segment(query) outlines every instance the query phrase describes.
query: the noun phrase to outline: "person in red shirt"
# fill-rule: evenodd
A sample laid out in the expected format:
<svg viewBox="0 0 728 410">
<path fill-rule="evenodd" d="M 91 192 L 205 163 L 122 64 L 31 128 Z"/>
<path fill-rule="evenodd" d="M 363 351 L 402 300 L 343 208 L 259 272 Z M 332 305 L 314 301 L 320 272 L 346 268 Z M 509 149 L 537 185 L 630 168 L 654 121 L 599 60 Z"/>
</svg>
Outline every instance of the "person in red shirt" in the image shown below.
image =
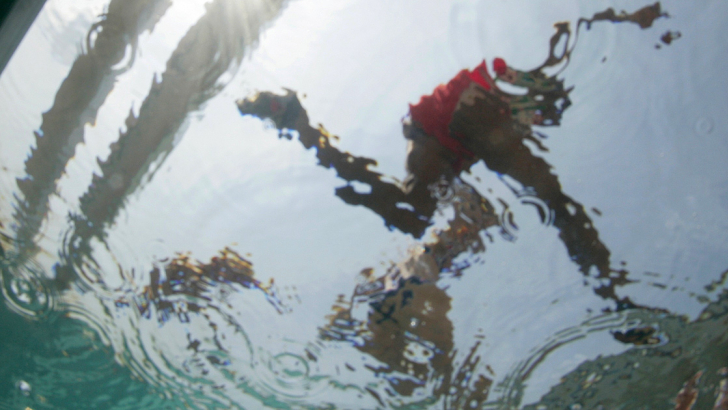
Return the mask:
<svg viewBox="0 0 728 410">
<path fill-rule="evenodd" d="M 472 87 L 478 87 L 489 92 L 494 86 L 493 81 L 488 72 L 484 61 L 471 71 L 465 69 L 461 71 L 451 80 L 446 84 L 442 84 L 435 89 L 431 95 L 423 96 L 417 104 L 409 106 L 412 123 L 418 127 L 425 133 L 436 138 L 441 145 L 452 152 L 456 158 L 455 168 L 461 168 L 463 159 L 472 158 L 473 154 L 465 148 L 459 140 L 451 135 L 449 127 L 454 112 L 466 90 Z"/>
<path fill-rule="evenodd" d="M 410 191 L 418 184 L 430 184 L 441 178 L 449 180 L 473 162 L 474 154 L 464 146 L 460 138 L 451 132 L 450 125 L 454 113 L 464 98 L 478 92 L 489 92 L 495 88 L 494 81 L 488 71 L 484 61 L 472 70 L 463 69 L 446 84 L 442 84 L 435 88 L 432 94 L 423 96 L 417 104 L 410 104 L 408 117 L 403 120 L 404 134 L 408 141 L 407 168 L 409 175 L 405 184 Z"/>
<path fill-rule="evenodd" d="M 476 99 L 487 99 L 499 107 L 490 114 L 500 114 L 500 122 L 512 122 L 516 132 L 524 134 L 524 138 L 533 140 L 530 125 L 558 125 L 562 112 L 570 103 L 568 96 L 569 90 L 564 90 L 562 82 L 545 76 L 538 69 L 531 72 L 522 72 L 509 67 L 502 58 L 494 58 L 493 67 L 498 79 L 529 90 L 527 95 L 514 95 L 506 93 L 499 89 L 496 82 L 489 74 L 484 61 L 472 70 L 463 69 L 446 84 L 442 84 L 435 88 L 432 94 L 423 96 L 417 104 L 410 104 L 409 116 L 404 119 L 404 135 L 410 141 L 407 165 L 411 175 L 407 182 L 411 185 L 416 178 L 427 183 L 435 182 L 433 177 L 445 176 L 449 181 L 451 174 L 458 174 L 478 160 L 472 150 L 464 144 L 463 135 L 452 129 L 453 117 L 457 111 L 474 104 Z M 434 137 L 438 142 L 428 141 L 425 136 Z M 561 107 L 555 107 L 557 100 L 561 100 Z M 488 115 L 492 122 L 499 118 Z M 507 112 L 513 119 L 507 119 Z M 545 118 L 546 113 L 550 113 L 549 118 Z"/>
<path fill-rule="evenodd" d="M 487 167 L 501 176 L 507 176 L 518 182 L 522 187 L 510 186 L 518 196 L 533 196 L 541 200 L 548 208 L 549 215 L 542 215 L 543 221 L 550 220 L 559 231 L 570 255 L 586 275 L 593 266 L 603 276 L 607 277 L 612 271 L 609 260 L 610 252 L 600 240 L 597 232 L 582 205 L 563 193 L 557 176 L 552 171 L 552 167 L 541 157 L 534 154 L 525 141 L 532 141 L 541 151 L 548 151 L 540 142 L 540 133 L 533 130 L 532 125 L 554 126 L 559 124 L 563 112 L 570 104 L 568 93 L 572 90 L 564 88 L 563 81 L 543 73 L 543 66 L 528 72 L 520 71 L 507 66 L 503 59 L 494 59 L 495 81 L 489 74 L 484 62 L 471 70 L 462 70 L 450 81 L 437 87 L 432 94 L 423 96 L 418 103 L 410 106 L 409 118 L 404 119 L 404 133 L 408 141 L 407 167 L 409 174 L 404 184 L 406 192 L 414 193 L 429 188 L 435 183 L 446 185 L 481 159 Z M 508 94 L 497 87 L 498 81 L 504 81 L 524 89 L 526 93 L 522 95 Z"/>
<path fill-rule="evenodd" d="M 604 288 L 602 296 L 617 299 L 613 285 L 625 282 L 626 271 L 611 277 L 610 252 L 602 242 L 583 206 L 562 192 L 558 178 L 544 159 L 534 154 L 526 141 L 531 141 L 540 151 L 548 151 L 539 141 L 544 136 L 532 126 L 559 126 L 563 111 L 570 105 L 569 89 L 564 88 L 563 81 L 543 73 L 543 69 L 559 64 L 562 60 L 551 58 L 541 66 L 526 72 L 509 67 L 503 59 L 498 58 L 492 63 L 496 78 L 491 77 L 484 61 L 472 70 L 462 69 L 448 83 L 437 86 L 431 94 L 422 96 L 418 103 L 410 105 L 408 114 L 403 121 L 403 133 L 408 142 L 406 165 L 408 175 L 401 184 L 382 180 L 381 174 L 367 168 L 377 161 L 342 152 L 330 144 L 330 134 L 324 129 L 311 127 L 305 110 L 292 90 L 281 96 L 266 92 L 238 102 L 241 113 L 271 119 L 284 137 L 291 137 L 290 132 L 296 131 L 303 146 L 316 149 L 320 165 L 335 169 L 341 179 L 369 184 L 371 192 L 358 192 L 351 183 L 336 189 L 336 195 L 350 205 L 362 205 L 382 216 L 387 227 L 400 230 L 419 239 L 424 234 L 438 205 L 456 178 L 482 160 L 487 168 L 518 183 L 520 187 L 508 185 L 518 197 L 537 197 L 548 209 L 538 209 L 542 219 L 557 228 L 570 256 L 585 275 L 595 267 L 600 277 L 610 278 L 610 284 Z M 525 94 L 510 94 L 497 87 L 500 80 L 525 89 Z M 567 33 L 565 27 L 558 28 L 557 36 Z"/>
</svg>

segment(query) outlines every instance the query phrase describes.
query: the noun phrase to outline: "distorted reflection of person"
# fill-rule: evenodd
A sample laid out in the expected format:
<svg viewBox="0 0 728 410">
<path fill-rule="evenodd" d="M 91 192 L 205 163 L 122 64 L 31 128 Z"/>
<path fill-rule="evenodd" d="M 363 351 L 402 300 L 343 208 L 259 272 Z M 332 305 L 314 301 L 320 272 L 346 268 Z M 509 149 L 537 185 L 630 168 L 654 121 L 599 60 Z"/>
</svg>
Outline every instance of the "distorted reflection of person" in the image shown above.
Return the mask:
<svg viewBox="0 0 728 410">
<path fill-rule="evenodd" d="M 462 69 L 448 83 L 437 86 L 432 94 L 423 96 L 417 104 L 411 104 L 403 122 L 403 132 L 408 144 L 406 167 L 408 174 L 402 183 L 384 181 L 381 174 L 367 168 L 377 163 L 374 159 L 356 156 L 339 150 L 330 144 L 332 135 L 322 126 L 315 128 L 309 124 L 308 115 L 294 91 L 288 90 L 282 95 L 262 91 L 237 103 L 241 113 L 272 121 L 283 136 L 290 139 L 294 130 L 306 149 L 315 148 L 321 166 L 334 169 L 347 185 L 336 189 L 336 195 L 349 204 L 365 206 L 381 216 L 387 227 L 421 238 L 430 225 L 439 200 L 436 193 L 456 181 L 468 185 L 458 177 L 480 161 L 505 181 L 507 177 L 517 182 L 521 187 L 509 186 L 518 197 L 536 197 L 547 209 L 538 209 L 541 219 L 550 223 L 557 229 L 570 257 L 584 274 L 598 278 L 601 285 L 594 291 L 601 297 L 615 301 L 617 310 L 637 306 L 627 297 L 619 297 L 614 288 L 628 283 L 627 271 L 611 267 L 610 251 L 601 240 L 597 230 L 583 205 L 564 193 L 552 166 L 543 158 L 533 153 L 526 142 L 531 143 L 540 151 L 549 151 L 542 143 L 544 135 L 532 127 L 560 126 L 562 114 L 571 104 L 570 91 L 557 76 L 568 63 L 576 43 L 571 36 L 585 26 L 588 30 L 595 21 L 632 22 L 643 29 L 650 27 L 656 19 L 667 16 L 658 2 L 631 13 L 617 13 L 611 8 L 579 20 L 574 31 L 567 22 L 554 24 L 556 31 L 549 40 L 549 54 L 543 64 L 526 72 L 509 66 L 501 57 L 493 60 L 494 79 L 490 74 L 484 61 L 472 70 Z M 350 182 L 360 182 L 370 185 L 370 193 L 358 192 Z M 505 91 L 498 85 L 504 83 L 520 88 L 523 92 L 518 94 Z M 546 74 L 550 70 L 558 74 Z"/>
<path fill-rule="evenodd" d="M 527 141 L 533 143 L 539 150 L 547 151 L 542 142 L 543 135 L 532 126 L 560 126 L 562 113 L 570 106 L 569 91 L 556 76 L 548 76 L 542 71 L 565 62 L 570 54 L 565 49 L 557 59 L 555 48 L 562 37 L 572 34 L 567 24 L 559 24 L 551 42 L 549 57 L 544 64 L 527 72 L 508 67 L 503 59 L 494 59 L 495 79 L 490 75 L 484 61 L 472 70 L 462 70 L 446 84 L 439 85 L 431 95 L 423 96 L 418 103 L 410 105 L 409 112 L 403 121 L 403 132 L 408 144 L 406 167 L 408 174 L 402 183 L 384 181 L 379 173 L 369 169 L 376 161 L 340 151 L 330 143 L 331 136 L 322 126 L 315 128 L 309 125 L 308 115 L 294 91 L 288 90 L 283 96 L 267 92 L 259 93 L 238 103 L 241 113 L 271 120 L 285 137 L 295 131 L 304 147 L 316 149 L 320 165 L 333 169 L 349 184 L 336 189 L 336 194 L 348 204 L 365 206 L 382 216 L 386 225 L 421 239 L 430 224 L 438 206 L 438 191 L 447 190 L 452 184 L 468 185 L 459 176 L 482 160 L 486 167 L 503 178 L 508 176 L 522 187 L 508 186 L 520 197 L 535 197 L 547 207 L 538 211 L 543 221 L 548 220 L 560 231 L 559 235 L 572 259 L 584 275 L 592 274 L 604 281 L 596 293 L 617 303 L 617 309 L 634 306 L 628 297 L 619 298 L 613 288 L 627 283 L 626 271 L 611 268 L 610 252 L 600 239 L 597 229 L 581 204 L 564 193 L 551 165 L 530 150 Z M 510 84 L 524 88 L 527 92 L 522 95 L 511 94 L 498 87 L 501 77 Z M 357 192 L 351 181 L 369 184 L 370 192 Z M 472 186 L 478 197 L 477 202 L 489 202 Z"/>
<path fill-rule="evenodd" d="M 491 227 L 501 225 L 490 202 L 459 176 L 482 160 L 485 166 L 503 179 L 518 197 L 536 197 L 547 209 L 538 208 L 542 221 L 548 221 L 557 229 L 570 257 L 584 274 L 599 278 L 601 284 L 594 293 L 614 301 L 618 310 L 637 306 L 627 297 L 618 297 L 614 287 L 628 283 L 625 270 L 612 269 L 609 250 L 602 242 L 584 206 L 564 193 L 551 165 L 533 152 L 527 143 L 534 145 L 538 151 L 548 151 L 542 141 L 545 136 L 533 127 L 560 126 L 563 113 L 571 104 L 570 91 L 556 75 L 546 75 L 545 70 L 566 66 L 573 48 L 568 48 L 572 31 L 567 23 L 558 23 L 550 40 L 549 56 L 543 64 L 528 72 L 511 67 L 501 58 L 494 59 L 492 67 L 495 77 L 491 76 L 485 61 L 474 68 L 461 70 L 449 81 L 411 105 L 402 123 L 407 146 L 406 168 L 407 176 L 403 182 L 385 180 L 368 166 L 376 165 L 375 160 L 340 151 L 330 141 L 335 138 L 322 125 L 311 127 L 308 115 L 294 91 L 288 90 L 282 95 L 263 91 L 238 102 L 240 113 L 271 121 L 279 131 L 279 136 L 292 140 L 295 135 L 306 149 L 314 148 L 320 166 L 333 169 L 347 184 L 334 192 L 348 204 L 367 207 L 381 216 L 387 227 L 421 238 L 429 227 L 438 207 L 453 206 L 456 211 L 447 228 L 433 230 L 434 241 L 425 243 L 403 262 L 394 265 L 378 279 L 365 269 L 350 299 L 340 295 L 327 324 L 320 329 L 323 340 L 345 341 L 378 360 L 383 366 L 370 369 L 387 380 L 392 390 L 385 391 L 409 397 L 417 389 L 429 386 L 433 397 L 445 396 L 451 408 L 461 408 L 460 400 L 466 398 L 478 408 L 487 398 L 492 381 L 477 367 L 476 344 L 458 372 L 454 370 L 453 327 L 446 314 L 450 307 L 450 296 L 436 284 L 443 275 L 463 272 L 453 261 L 467 251 L 475 253 L 485 251 L 481 236 Z M 600 20 L 637 22 L 643 28 L 662 15 L 658 5 L 645 7 L 634 14 L 601 13 L 588 20 L 580 20 L 579 25 Z M 370 192 L 358 192 L 352 182 L 369 184 Z M 506 83 L 523 91 L 517 94 L 505 91 Z M 505 176 L 521 185 L 517 188 L 506 182 Z"/>
<path fill-rule="evenodd" d="M 407 167 L 408 176 L 400 188 L 414 211 L 430 220 L 439 201 L 445 200 L 456 206 L 456 216 L 449 221 L 449 228 L 435 233 L 436 239 L 399 266 L 393 266 L 382 278 L 365 277 L 348 302 L 341 301 L 327 326 L 322 329 L 322 338 L 330 340 L 345 340 L 384 363 L 384 367 L 372 369 L 375 373 L 386 374 L 392 389 L 401 395 L 410 396 L 415 389 L 433 382 L 432 395 L 447 395 L 450 401 L 477 395 L 485 400 L 491 380 L 482 374 L 472 374 L 471 378 L 478 386 L 468 384 L 451 386 L 451 382 L 457 373 L 453 368 L 452 325 L 446 315 L 450 308 L 450 297 L 435 284 L 443 272 L 453 266 L 453 259 L 468 250 L 485 250 L 479 238 L 482 231 L 497 224 L 492 205 L 457 177 L 481 158 L 492 158 L 488 150 L 508 155 L 519 147 L 531 124 L 543 122 L 545 117 L 555 126 L 569 101 L 561 82 L 519 72 L 507 67 L 501 58 L 494 61 L 496 72 L 514 83 L 536 78 L 528 84 L 538 97 L 516 96 L 511 107 L 509 95 L 499 91 L 484 62 L 472 70 L 461 70 L 449 83 L 438 86 L 432 95 L 424 96 L 418 104 L 410 106 L 409 116 L 403 121 L 404 134 L 408 141 Z M 269 95 L 240 103 L 243 113 L 251 108 L 251 103 L 269 109 L 272 118 L 281 129 L 295 129 L 303 142 L 310 140 L 318 152 L 330 157 L 335 149 L 315 135 L 323 133 L 300 123 L 306 113 L 290 93 L 282 99 Z M 453 120 L 476 107 L 476 100 L 487 101 L 475 121 L 485 124 L 479 135 L 466 129 L 462 133 L 452 130 Z M 342 161 L 341 165 L 331 164 L 339 173 L 358 181 L 367 179 L 350 173 L 345 164 L 355 161 Z M 444 187 L 453 191 L 450 198 L 440 198 L 434 193 Z M 367 316 L 357 318 L 351 313 L 361 309 L 356 305 L 363 305 Z M 530 162 L 520 161 L 512 167 L 530 167 Z M 486 143 L 469 142 L 479 137 Z M 367 196 L 363 195 L 361 203 L 366 205 Z M 402 221 L 387 221 L 396 226 Z M 360 170 L 358 174 L 367 175 L 367 170 Z M 557 100 L 560 108 L 552 108 Z"/>
</svg>

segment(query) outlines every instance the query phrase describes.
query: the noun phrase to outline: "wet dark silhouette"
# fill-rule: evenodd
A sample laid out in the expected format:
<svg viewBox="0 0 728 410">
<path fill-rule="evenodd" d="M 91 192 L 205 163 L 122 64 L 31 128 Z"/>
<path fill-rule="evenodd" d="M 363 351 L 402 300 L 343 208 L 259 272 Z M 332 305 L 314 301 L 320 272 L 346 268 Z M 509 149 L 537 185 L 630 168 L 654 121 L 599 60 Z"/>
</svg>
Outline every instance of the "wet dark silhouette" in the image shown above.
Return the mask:
<svg viewBox="0 0 728 410">
<path fill-rule="evenodd" d="M 293 91 L 287 90 L 286 95 L 278 95 L 266 92 L 257 94 L 254 98 L 239 101 L 238 106 L 242 114 L 251 114 L 274 121 L 282 137 L 292 139 L 292 132 L 296 133 L 301 144 L 307 149 L 315 148 L 317 158 L 321 166 L 334 169 L 339 177 L 349 182 L 360 182 L 371 186 L 371 194 L 359 194 L 350 184 L 336 190 L 336 195 L 349 204 L 363 204 L 383 217 L 387 225 L 418 237 L 423 234 L 436 207 L 436 202 L 428 190 L 412 192 L 405 192 L 399 185 L 380 179 L 383 175 L 368 168 L 378 163 L 373 159 L 351 155 L 333 146 L 330 141 L 332 137 L 322 126 L 315 128 L 310 125 L 306 111 Z"/>
</svg>

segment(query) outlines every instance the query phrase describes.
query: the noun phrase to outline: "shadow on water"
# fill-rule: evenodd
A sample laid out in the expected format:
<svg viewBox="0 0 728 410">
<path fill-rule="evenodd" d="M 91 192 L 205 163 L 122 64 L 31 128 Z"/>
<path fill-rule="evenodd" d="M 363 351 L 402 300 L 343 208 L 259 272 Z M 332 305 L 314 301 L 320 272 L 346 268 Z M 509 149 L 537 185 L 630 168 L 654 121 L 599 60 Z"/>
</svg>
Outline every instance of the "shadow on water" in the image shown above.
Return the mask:
<svg viewBox="0 0 728 410">
<path fill-rule="evenodd" d="M 256 42 L 260 31 L 279 12 L 283 2 L 217 0 L 205 6 L 207 11 L 182 39 L 170 58 L 160 80 L 154 79 L 149 93 L 142 104 L 137 118 L 131 113 L 126 122 L 126 130 L 111 147 L 111 153 L 107 159 L 99 162 L 102 172 L 100 176 L 94 175 L 91 186 L 81 199 L 81 214 L 73 216 L 75 229 L 67 242 L 68 256 L 72 262 L 78 255 L 91 256 L 89 241 L 93 236 L 103 240 L 106 227 L 112 223 L 128 196 L 136 190 L 144 181 L 148 181 L 174 147 L 174 138 L 183 126 L 189 113 L 198 109 L 208 100 L 219 92 L 225 84 L 220 82 L 222 75 L 236 70 L 248 46 Z M 86 279 L 95 281 L 92 275 Z"/>
<path fill-rule="evenodd" d="M 111 147 L 111 153 L 107 159 L 99 162 L 103 174 L 94 176 L 91 186 L 81 199 L 81 215 L 76 216 L 74 237 L 85 243 L 93 236 L 103 238 L 105 227 L 112 223 L 127 197 L 145 181 L 151 179 L 163 160 L 174 147 L 174 137 L 181 129 L 189 113 L 197 110 L 225 86 L 220 80 L 222 75 L 236 70 L 248 46 L 256 42 L 260 31 L 266 23 L 276 16 L 284 1 L 248 1 L 216 0 L 206 5 L 206 12 L 182 39 L 168 61 L 160 80 L 154 79 L 149 93 L 142 104 L 137 117 L 131 113 L 126 122 L 126 130 Z"/>
<path fill-rule="evenodd" d="M 8 252 L 10 261 L 3 280 L 4 292 L 11 299 L 19 299 L 13 295 L 24 293 L 26 300 L 14 300 L 13 306 L 31 315 L 42 315 L 52 303 L 52 291 L 34 264 L 33 257 L 39 250 L 34 242 L 49 211 L 49 199 L 57 191 L 57 183 L 70 159 L 74 156 L 77 145 L 84 141 L 84 125 L 95 123 L 97 112 L 113 89 L 116 77 L 131 67 L 137 52 L 138 36 L 145 31 L 151 31 L 171 4 L 169 0 L 140 0 L 124 1 L 114 0 L 109 3 L 107 12 L 93 25 L 86 35 L 83 54 L 76 59 L 56 94 L 53 106 L 42 115 L 42 123 L 35 135 L 35 145 L 25 163 L 26 177 L 17 180 L 18 189 L 22 194 L 22 198 L 18 196 L 14 216 L 17 224 L 12 252 Z M 16 287 L 14 291 L 7 292 L 7 287 Z M 35 295 L 25 288 L 36 289 Z M 127 65 L 118 68 L 125 60 Z"/>
<path fill-rule="evenodd" d="M 84 141 L 84 125 L 95 123 L 97 112 L 113 89 L 116 77 L 132 66 L 136 54 L 138 36 L 145 31 L 152 30 L 171 3 L 169 0 L 133 0 L 129 1 L 113 0 L 108 4 L 108 10 L 91 28 L 86 36 L 84 53 L 76 59 L 57 93 L 52 107 L 42 115 L 42 123 L 35 135 L 36 144 L 25 164 L 27 176 L 17 181 L 18 187 L 24 198 L 18 198 L 15 218 L 18 223 L 15 243 L 20 260 L 36 252 L 34 240 L 49 210 L 48 205 L 49 197 L 56 193 L 56 185 L 70 159 L 74 156 L 77 145 Z M 125 59 L 129 60 L 126 66 L 119 68 L 115 67 Z"/>
</svg>

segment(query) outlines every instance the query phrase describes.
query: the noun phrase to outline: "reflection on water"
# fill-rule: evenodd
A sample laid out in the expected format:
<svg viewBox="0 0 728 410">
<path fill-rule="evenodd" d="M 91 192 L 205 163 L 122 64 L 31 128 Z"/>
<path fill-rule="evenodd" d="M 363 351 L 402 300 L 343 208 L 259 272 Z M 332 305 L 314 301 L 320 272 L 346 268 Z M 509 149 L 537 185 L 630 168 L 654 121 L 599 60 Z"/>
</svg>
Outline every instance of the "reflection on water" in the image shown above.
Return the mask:
<svg viewBox="0 0 728 410">
<path fill-rule="evenodd" d="M 358 182 L 368 185 L 368 192 L 359 192 L 349 183 L 335 191 L 347 204 L 366 206 L 384 218 L 386 225 L 420 238 L 431 223 L 438 199 L 437 192 L 452 190 L 451 185 L 467 185 L 471 194 L 466 207 L 492 214 L 493 206 L 458 177 L 481 160 L 502 178 L 509 177 L 522 187 L 511 187 L 524 202 L 536 206 L 542 220 L 556 226 L 571 258 L 586 276 L 595 267 L 597 278 L 607 280 L 606 284 L 595 290 L 600 296 L 617 300 L 619 309 L 634 306 L 628 298 L 618 298 L 613 287 L 628 283 L 625 270 L 611 269 L 610 254 L 582 205 L 564 193 L 551 165 L 531 151 L 525 141 L 533 142 L 542 153 L 549 151 L 540 140 L 546 137 L 531 126 L 560 126 L 563 112 L 570 106 L 569 89 L 564 87 L 564 81 L 544 71 L 567 63 L 575 44 L 568 48 L 572 32 L 568 23 L 555 24 L 556 33 L 550 38 L 548 59 L 540 66 L 527 72 L 507 66 L 503 59 L 497 57 L 493 63 L 496 79 L 492 79 L 484 62 L 472 70 L 462 70 L 449 83 L 438 86 L 432 95 L 423 96 L 417 104 L 410 105 L 409 116 L 403 123 L 403 132 L 408 141 L 407 178 L 401 184 L 383 181 L 380 174 L 367 169 L 377 161 L 341 152 L 331 145 L 331 136 L 321 125 L 317 130 L 309 124 L 308 116 L 295 93 L 289 90 L 283 95 L 260 93 L 238 103 L 241 113 L 273 121 L 281 137 L 291 138 L 294 131 L 305 148 L 316 148 L 319 165 L 337 170 L 337 175 L 348 182 Z M 612 9 L 578 21 L 576 35 L 583 24 L 587 27 L 599 20 L 636 22 L 642 28 L 650 27 L 655 19 L 664 16 L 658 3 L 629 14 L 616 14 Z M 474 247 L 473 252 L 485 251 L 478 232 L 494 224 L 483 225 L 461 217 L 450 222 L 462 226 L 449 228 L 448 232 L 472 232 L 480 244 Z M 511 94 L 498 88 L 498 81 L 523 89 L 523 94 Z M 442 244 L 450 250 L 459 243 L 467 249 L 471 241 L 459 239 Z M 501 221 L 502 229 L 518 228 L 509 217 Z M 435 280 L 444 266 L 435 266 L 430 278 Z"/>
<path fill-rule="evenodd" d="M 254 279 L 251 263 L 230 249 L 222 250 L 219 257 L 214 257 L 209 264 L 193 263 L 188 255 L 180 255 L 165 265 L 163 270 L 156 268 L 150 273 L 151 283 L 144 291 L 142 304 L 137 306 L 142 316 L 148 316 L 150 311 L 148 303 L 154 303 L 160 322 L 164 322 L 168 320 L 169 315 L 176 315 L 180 321 L 185 322 L 189 321 L 188 312 L 199 312 L 203 309 L 205 303 L 213 300 L 220 302 L 226 300 L 226 294 L 237 291 L 231 286 L 237 285 L 247 289 L 257 289 L 262 291 L 277 310 L 282 311 L 283 307 L 281 302 L 277 300 L 271 284 L 265 285 Z M 128 306 L 128 302 L 120 299 L 115 303 L 119 306 Z"/>
<path fill-rule="evenodd" d="M 320 305 L 335 303 L 326 317 L 312 316 L 307 323 L 295 323 L 292 315 L 307 295 L 273 278 L 278 272 L 260 272 L 255 256 L 242 254 L 230 243 L 204 263 L 184 249 L 164 250 L 143 266 L 129 266 L 114 234 L 133 197 L 150 190 L 182 143 L 195 114 L 218 99 L 233 108 L 234 96 L 224 93 L 244 66 L 243 58 L 287 5 L 283 0 L 213 0 L 172 50 L 163 73 L 156 75 L 137 113 L 130 112 L 106 159 L 98 159 L 98 171 L 69 213 L 52 270 L 38 261 L 51 251 L 38 246 L 63 175 L 118 80 L 139 65 L 140 39 L 161 23 L 174 0 L 112 0 L 85 37 L 83 49 L 55 94 L 53 105 L 44 113 L 25 164 L 25 175 L 17 178 L 13 219 L 0 224 L 6 249 L 0 248 L 4 301 L 0 317 L 3 328 L 15 329 L 0 337 L 7 363 L 0 367 L 1 406 L 68 409 L 73 398 L 84 397 L 73 408 L 504 408 L 681 408 L 728 408 L 728 353 L 726 273 L 705 286 L 705 295 L 690 294 L 706 305 L 698 319 L 691 321 L 664 308 L 643 305 L 617 290 L 638 280 L 614 261 L 607 241 L 583 203 L 565 192 L 547 140 L 549 132 L 568 122 L 565 112 L 579 104 L 562 74 L 575 56 L 580 36 L 609 21 L 647 29 L 668 16 L 659 3 L 617 13 L 612 7 L 571 23 L 558 22 L 551 37 L 542 39 L 548 58 L 533 70 L 521 69 L 500 58 L 464 69 L 410 106 L 400 124 L 407 147 L 403 180 L 377 171 L 378 159 L 352 154 L 338 147 L 342 140 L 311 120 L 314 115 L 303 94 L 293 90 L 256 92 L 236 102 L 245 119 L 257 118 L 275 129 L 280 140 L 296 140 L 313 153 L 320 167 L 333 170 L 344 183 L 333 194 L 364 216 L 374 212 L 389 231 L 409 236 L 399 259 L 362 263 L 351 292 L 309 295 Z M 460 297 L 453 287 L 485 266 L 486 247 L 512 246 L 529 235 L 527 216 L 513 211 L 520 205 L 533 208 L 542 225 L 557 230 L 561 248 L 605 303 L 602 312 L 571 328 L 549 328 L 547 341 L 533 340 L 505 374 L 494 371 L 491 339 L 509 343 L 509 334 L 486 334 L 481 328 L 464 338 L 462 328 L 482 303 L 473 299 L 469 312 L 455 311 Z M 597 339 L 605 350 L 595 359 L 584 358 L 568 368 L 552 367 L 556 357 L 578 343 Z M 559 371 L 566 374 L 532 403 L 526 402 L 528 384 Z M 233 130 L 228 136 L 208 135 L 210 147 L 236 137 L 240 144 L 256 144 Z M 485 187 L 476 173 L 481 161 L 500 186 Z M 666 46 L 683 36 L 678 30 L 655 35 Z M 184 205 L 162 200 L 170 213 Z M 294 142 L 280 141 L 275 150 L 289 149 Z M 209 238 L 189 236 L 190 247 Z M 108 386 L 103 394 L 88 389 L 92 386 Z M 304 252 L 323 243 L 300 244 Z M 282 259 L 288 252 L 271 243 Z M 240 215 L 225 213 L 231 225 Z M 317 330 L 306 340 L 305 326 Z M 16 364 L 14 356 L 34 358 Z M 185 191 L 183 184 L 166 189 Z"/>
</svg>

